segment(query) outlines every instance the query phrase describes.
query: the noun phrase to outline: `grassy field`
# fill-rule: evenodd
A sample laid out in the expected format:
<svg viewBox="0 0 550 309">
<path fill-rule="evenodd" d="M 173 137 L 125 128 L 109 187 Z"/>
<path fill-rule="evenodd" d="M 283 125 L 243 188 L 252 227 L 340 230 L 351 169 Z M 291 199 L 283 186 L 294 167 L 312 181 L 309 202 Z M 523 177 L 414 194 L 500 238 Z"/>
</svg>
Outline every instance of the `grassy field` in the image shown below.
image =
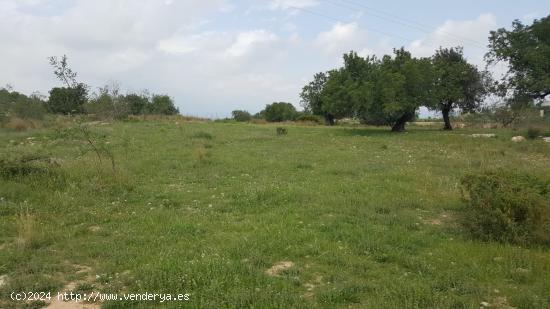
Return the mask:
<svg viewBox="0 0 550 309">
<path fill-rule="evenodd" d="M 114 155 L 115 172 L 109 157 L 102 153 L 101 163 L 87 141 L 65 129 L 40 129 L 20 133 L 0 129 L 1 154 L 8 157 L 23 154 L 47 154 L 56 164 L 35 160 L 31 172 L 0 178 L 0 308 L 39 307 L 46 304 L 10 301 L 11 291 L 61 291 L 69 285 L 79 292 L 150 293 L 190 293 L 190 301 L 168 303 L 120 301 L 103 302 L 102 308 L 168 307 L 209 308 L 478 308 L 483 301 L 495 308 L 550 308 L 550 251 L 546 248 L 527 248 L 497 243 L 484 243 L 470 239 L 459 223 L 464 204 L 460 192 L 460 178 L 467 172 L 496 167 L 513 168 L 539 175 L 550 175 L 550 144 L 539 140 L 513 144 L 509 138 L 520 133 L 506 130 L 463 129 L 450 132 L 411 126 L 408 133 L 392 134 L 385 128 L 363 128 L 286 126 L 289 134 L 279 137 L 271 125 L 161 121 L 90 123 L 91 141 Z M 472 133 L 496 133 L 498 138 L 471 138 Z"/>
</svg>

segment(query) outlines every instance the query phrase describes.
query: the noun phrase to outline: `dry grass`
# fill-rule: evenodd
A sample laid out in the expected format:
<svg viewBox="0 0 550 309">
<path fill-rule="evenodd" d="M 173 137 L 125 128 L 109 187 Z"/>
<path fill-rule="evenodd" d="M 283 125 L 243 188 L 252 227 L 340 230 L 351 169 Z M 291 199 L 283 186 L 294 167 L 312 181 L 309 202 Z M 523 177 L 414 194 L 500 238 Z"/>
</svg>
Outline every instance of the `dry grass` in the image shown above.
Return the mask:
<svg viewBox="0 0 550 309">
<path fill-rule="evenodd" d="M 210 119 L 192 116 L 176 115 L 131 115 L 127 117 L 129 118 L 128 119 L 136 120 L 149 121 L 161 121 L 166 120 L 170 121 L 191 122 L 207 122 L 211 121 Z"/>
<path fill-rule="evenodd" d="M 16 221 L 18 234 L 16 242 L 19 248 L 24 249 L 33 247 L 38 242 L 37 223 L 35 216 L 28 211 L 29 210 L 21 211 Z"/>
<path fill-rule="evenodd" d="M 250 122 L 254 124 L 268 124 L 268 122 L 264 119 L 252 119 Z"/>
<path fill-rule="evenodd" d="M 24 119 L 17 117 L 13 117 L 8 120 L 8 122 L 3 126 L 5 127 L 19 132 L 28 130 L 29 129 L 34 129 L 42 127 L 40 122 L 36 120 Z"/>
<path fill-rule="evenodd" d="M 208 163 L 209 161 L 210 154 L 204 145 L 198 145 L 194 150 L 194 155 L 198 162 L 202 164 L 203 163 Z"/>
</svg>

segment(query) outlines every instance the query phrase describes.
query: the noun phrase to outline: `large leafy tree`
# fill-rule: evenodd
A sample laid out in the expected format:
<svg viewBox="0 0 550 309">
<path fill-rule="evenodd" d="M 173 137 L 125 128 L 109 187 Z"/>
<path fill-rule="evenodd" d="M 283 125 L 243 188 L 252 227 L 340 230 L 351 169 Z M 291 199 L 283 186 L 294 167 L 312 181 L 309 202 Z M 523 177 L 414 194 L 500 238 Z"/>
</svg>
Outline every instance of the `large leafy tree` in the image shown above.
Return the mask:
<svg viewBox="0 0 550 309">
<path fill-rule="evenodd" d="M 314 76 L 314 80 L 304 87 L 301 94 L 302 104 L 306 112 L 310 112 L 316 115 L 323 116 L 329 125 L 333 125 L 336 119 L 347 117 L 352 117 L 357 115 L 357 109 L 363 100 L 367 97 L 364 92 L 366 88 L 364 87 L 369 81 L 371 71 L 375 64 L 375 58 L 365 58 L 359 57 L 354 51 L 344 55 L 344 66 L 339 69 L 330 71 L 326 73 L 318 73 Z"/>
<path fill-rule="evenodd" d="M 315 73 L 313 80 L 302 88 L 302 92 L 300 93 L 301 103 L 302 107 L 304 108 L 304 112 L 311 113 L 315 115 L 325 116 L 325 120 L 327 115 L 323 115 L 323 103 L 322 92 L 328 79 L 328 74 L 323 72 Z"/>
<path fill-rule="evenodd" d="M 452 130 L 452 127 L 449 116 L 451 111 L 457 107 L 464 111 L 473 111 L 479 107 L 486 95 L 486 88 L 487 75 L 481 72 L 473 65 L 467 62 L 463 55 L 463 50 L 460 46 L 455 48 L 440 48 L 432 58 L 435 76 L 434 83 L 434 92 L 433 92 L 435 103 L 431 108 L 442 112 L 445 130 Z"/>
<path fill-rule="evenodd" d="M 78 84 L 74 87 L 57 87 L 50 90 L 49 95 L 49 99 L 47 103 L 48 110 L 53 113 L 69 114 L 80 113 L 84 111 L 83 106 L 87 101 L 88 92 L 88 88 L 83 84 Z"/>
<path fill-rule="evenodd" d="M 550 94 L 550 15 L 539 20 L 535 20 L 531 25 L 526 25 L 518 20 L 514 21 L 510 30 L 503 28 L 491 32 L 489 39 L 489 52 L 485 55 L 489 65 L 502 61 L 507 62 L 509 66 L 508 71 L 498 85 L 498 93 L 504 96 L 510 94 L 515 97 L 528 97 L 532 99 L 543 99 Z"/>
<path fill-rule="evenodd" d="M 409 52 L 402 48 L 394 50 L 394 56 L 385 55 L 382 60 L 372 82 L 370 94 L 371 99 L 367 100 L 362 113 L 363 119 L 373 118 L 381 124 L 391 125 L 393 132 L 401 132 L 405 130 L 406 123 L 414 119 L 417 111 L 420 106 L 431 106 L 434 100 L 433 89 L 434 71 L 430 59 L 424 58 L 413 58 Z"/>
</svg>

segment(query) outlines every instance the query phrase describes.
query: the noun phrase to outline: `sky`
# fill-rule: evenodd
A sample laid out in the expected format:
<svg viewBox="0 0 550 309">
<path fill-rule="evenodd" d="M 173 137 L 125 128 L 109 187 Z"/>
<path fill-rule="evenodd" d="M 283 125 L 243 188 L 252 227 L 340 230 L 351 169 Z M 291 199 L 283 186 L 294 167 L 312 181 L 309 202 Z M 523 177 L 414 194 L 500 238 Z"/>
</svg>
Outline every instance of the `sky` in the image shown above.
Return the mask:
<svg viewBox="0 0 550 309">
<path fill-rule="evenodd" d="M 47 58 L 66 54 L 70 65 L 78 74 L 78 80 L 91 86 L 92 90 L 114 82 L 119 84 L 124 92 L 140 92 L 147 88 L 151 93 L 171 95 L 182 114 L 213 118 L 227 117 L 236 108 L 256 113 L 271 102 L 286 101 L 300 107 L 299 94 L 303 86 L 311 80 L 314 73 L 336 68 L 342 64 L 342 54 L 353 49 L 363 56 L 389 54 L 393 48 L 404 47 L 417 57 L 431 56 L 438 47 L 462 46 L 469 61 L 484 69 L 483 59 L 490 31 L 509 26 L 516 18 L 526 23 L 549 14 L 550 0 L 469 0 L 455 1 L 421 0 L 414 1 L 398 0 L 377 1 L 345 0 L 185 0 L 0 0 L 0 86 L 10 84 L 14 90 L 29 94 L 37 90 L 46 96 L 50 88 L 62 85 L 54 75 Z M 491 69 L 497 74 L 505 69 L 502 65 Z"/>
</svg>

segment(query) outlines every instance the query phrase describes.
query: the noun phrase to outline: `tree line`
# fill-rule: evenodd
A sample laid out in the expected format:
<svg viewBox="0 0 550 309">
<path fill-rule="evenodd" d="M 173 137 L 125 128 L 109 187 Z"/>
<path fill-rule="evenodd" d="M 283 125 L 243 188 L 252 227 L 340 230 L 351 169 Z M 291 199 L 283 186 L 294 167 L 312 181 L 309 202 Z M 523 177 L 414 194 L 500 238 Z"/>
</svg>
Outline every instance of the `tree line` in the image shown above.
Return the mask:
<svg viewBox="0 0 550 309">
<path fill-rule="evenodd" d="M 483 105 L 487 97 L 491 95 L 498 96 L 503 104 L 494 109 L 494 113 L 505 118 L 514 120 L 517 112 L 541 103 L 550 93 L 550 15 L 527 25 L 515 20 L 510 30 L 503 28 L 490 32 L 489 41 L 489 51 L 485 56 L 487 66 L 482 70 L 467 61 L 462 47 L 440 48 L 430 57 L 414 57 L 405 48 L 395 49 L 391 55 L 362 57 L 353 51 L 343 55 L 343 66 L 326 72 L 319 72 L 313 76 L 313 80 L 304 86 L 300 95 L 303 113 L 297 112 L 291 103 L 277 102 L 266 106 L 264 110 L 253 116 L 244 111 L 234 111 L 233 118 L 242 121 L 253 117 L 266 119 L 268 121 L 282 121 L 293 120 L 310 115 L 322 117 L 328 125 L 334 125 L 339 118 L 356 118 L 366 124 L 391 126 L 393 132 L 404 131 L 406 123 L 414 119 L 421 106 L 441 113 L 444 123 L 444 129 L 452 131 L 451 114 L 457 109 L 463 112 L 477 112 L 488 107 Z M 492 66 L 499 62 L 508 64 L 508 71 L 501 79 L 495 80 L 488 71 L 488 67 Z"/>
<path fill-rule="evenodd" d="M 431 57 L 416 58 L 403 48 L 394 50 L 393 55 L 385 55 L 379 59 L 374 56 L 360 57 L 353 51 L 344 55 L 344 64 L 341 68 L 315 74 L 313 80 L 304 87 L 300 95 L 302 105 L 307 112 L 324 117 L 327 123 L 333 125 L 336 119 L 348 117 L 358 118 L 367 124 L 388 125 L 396 132 L 403 131 L 407 122 L 413 120 L 418 109 L 422 106 L 441 112 L 444 122 L 444 129 L 451 130 L 450 113 L 457 108 L 464 112 L 474 112 L 480 109 L 486 97 L 491 94 L 500 96 L 504 101 L 506 109 L 518 109 L 542 101 L 550 92 L 550 16 L 537 20 L 531 25 L 525 25 L 519 21 L 514 21 L 511 31 L 503 28 L 491 32 L 489 39 L 489 51 L 485 57 L 488 66 L 501 62 L 508 63 L 508 72 L 499 80 L 493 80 L 486 68 L 482 71 L 465 59 L 462 47 L 441 48 Z"/>
<path fill-rule="evenodd" d="M 169 115 L 180 114 L 178 109 L 169 95 L 163 95 L 151 94 L 146 90 L 139 93 L 121 93 L 120 86 L 116 83 L 99 88 L 96 92 L 91 93 L 89 85 L 77 81 L 77 74 L 69 67 L 67 55 L 60 57 L 49 57 L 49 62 L 57 78 L 62 82 L 62 86 L 52 88 L 49 92 L 49 98 L 36 93 L 29 97 L 12 90 L 10 86 L 0 89 L 0 118 L 6 118 L 12 115 L 23 118 L 41 119 L 45 113 L 62 114 L 83 114 L 94 115 L 101 118 L 123 119 L 131 115 L 141 115 L 152 114 Z"/>
</svg>

